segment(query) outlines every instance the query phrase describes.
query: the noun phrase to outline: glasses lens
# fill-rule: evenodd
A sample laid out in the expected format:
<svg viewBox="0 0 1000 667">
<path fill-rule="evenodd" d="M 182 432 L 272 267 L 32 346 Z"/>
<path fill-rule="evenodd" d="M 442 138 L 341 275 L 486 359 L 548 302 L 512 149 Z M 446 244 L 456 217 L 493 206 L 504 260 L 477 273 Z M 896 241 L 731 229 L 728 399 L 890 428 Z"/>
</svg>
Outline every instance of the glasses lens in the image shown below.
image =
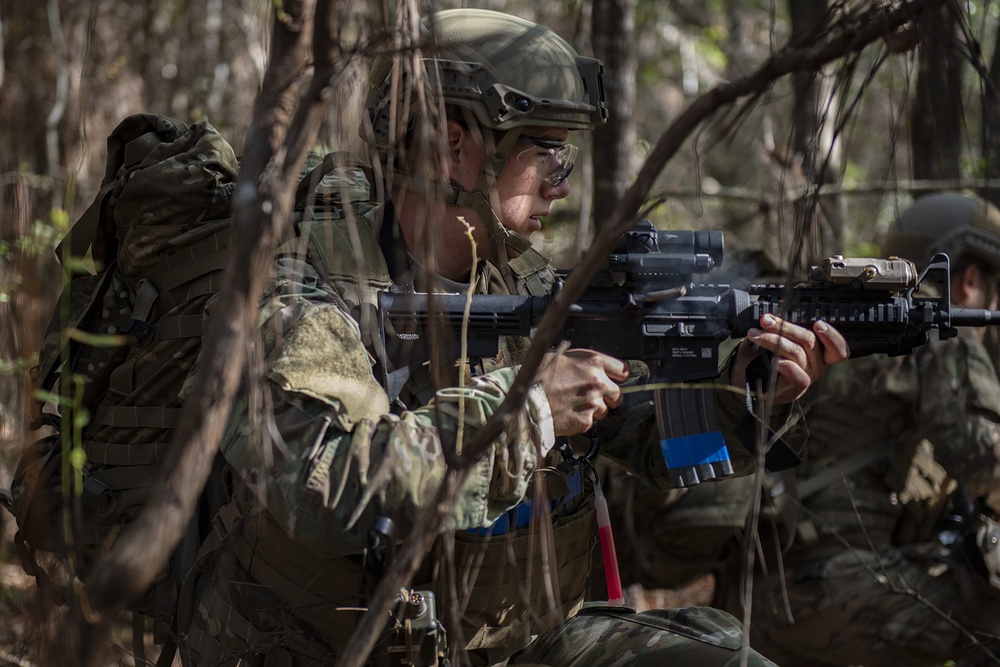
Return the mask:
<svg viewBox="0 0 1000 667">
<path fill-rule="evenodd" d="M 535 145 L 519 153 L 517 158 L 520 163 L 526 166 L 535 166 L 539 177 L 546 182 L 554 186 L 558 185 L 568 177 L 573 168 L 578 151 L 578 147 L 571 144 L 551 145 L 557 143 L 549 140 L 529 138 Z"/>
</svg>

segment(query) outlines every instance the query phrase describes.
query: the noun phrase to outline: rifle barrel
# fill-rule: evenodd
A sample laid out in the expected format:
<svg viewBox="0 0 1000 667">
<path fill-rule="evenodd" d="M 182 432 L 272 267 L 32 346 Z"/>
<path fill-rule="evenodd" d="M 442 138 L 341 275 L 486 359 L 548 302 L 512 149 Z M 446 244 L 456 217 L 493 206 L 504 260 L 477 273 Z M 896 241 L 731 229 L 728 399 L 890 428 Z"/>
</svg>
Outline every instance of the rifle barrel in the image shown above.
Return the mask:
<svg viewBox="0 0 1000 667">
<path fill-rule="evenodd" d="M 951 326 L 957 326 L 980 327 L 987 326 L 1000 326 L 1000 311 L 996 310 L 975 309 L 961 308 L 951 308 Z"/>
</svg>

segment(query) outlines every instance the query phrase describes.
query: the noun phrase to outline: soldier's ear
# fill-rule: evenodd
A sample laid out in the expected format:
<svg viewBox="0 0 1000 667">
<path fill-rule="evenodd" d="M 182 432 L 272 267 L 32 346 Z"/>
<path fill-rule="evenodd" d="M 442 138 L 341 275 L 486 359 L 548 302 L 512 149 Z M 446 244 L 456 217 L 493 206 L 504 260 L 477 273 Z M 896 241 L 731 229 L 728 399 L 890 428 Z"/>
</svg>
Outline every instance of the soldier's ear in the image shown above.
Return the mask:
<svg viewBox="0 0 1000 667">
<path fill-rule="evenodd" d="M 473 188 L 478 178 L 486 157 L 482 136 L 478 130 L 453 120 L 448 120 L 447 126 L 448 160 L 449 175 L 451 182 L 467 190 Z"/>
<path fill-rule="evenodd" d="M 974 295 L 985 294 L 987 287 L 987 276 L 975 262 L 970 262 L 952 282 L 953 296 L 951 300 L 962 303 L 967 303 Z"/>
<path fill-rule="evenodd" d="M 448 120 L 446 126 L 448 151 L 450 157 L 454 155 L 460 150 L 461 144 L 464 139 L 463 135 L 468 133 L 466 128 L 456 121 L 452 120 Z"/>
</svg>

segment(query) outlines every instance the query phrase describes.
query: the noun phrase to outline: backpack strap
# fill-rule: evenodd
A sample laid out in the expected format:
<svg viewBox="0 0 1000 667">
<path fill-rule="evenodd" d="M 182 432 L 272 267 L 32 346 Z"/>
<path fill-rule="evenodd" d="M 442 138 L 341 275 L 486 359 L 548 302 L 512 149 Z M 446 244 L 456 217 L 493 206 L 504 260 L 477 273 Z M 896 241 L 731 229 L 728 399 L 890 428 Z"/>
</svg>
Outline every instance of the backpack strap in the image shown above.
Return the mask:
<svg viewBox="0 0 1000 667">
<path fill-rule="evenodd" d="M 509 261 L 508 265 L 518 284 L 523 287 L 526 293 L 532 296 L 544 296 L 549 294 L 555 281 L 555 275 L 552 269 L 550 260 L 532 247 L 528 247 L 519 256 Z"/>
</svg>

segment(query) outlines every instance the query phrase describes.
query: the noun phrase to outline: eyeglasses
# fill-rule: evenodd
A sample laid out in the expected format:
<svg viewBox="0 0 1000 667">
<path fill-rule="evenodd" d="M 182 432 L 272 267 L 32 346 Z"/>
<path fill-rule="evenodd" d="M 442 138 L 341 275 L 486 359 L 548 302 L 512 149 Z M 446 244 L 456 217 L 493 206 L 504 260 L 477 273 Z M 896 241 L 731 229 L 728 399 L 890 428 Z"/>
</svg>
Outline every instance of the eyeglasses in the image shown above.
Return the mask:
<svg viewBox="0 0 1000 667">
<path fill-rule="evenodd" d="M 554 186 L 560 185 L 571 173 L 579 150 L 577 146 L 556 140 L 529 136 L 523 136 L 534 145 L 518 153 L 517 158 L 518 162 L 526 166 L 535 166 L 539 177 L 544 181 Z"/>
</svg>

